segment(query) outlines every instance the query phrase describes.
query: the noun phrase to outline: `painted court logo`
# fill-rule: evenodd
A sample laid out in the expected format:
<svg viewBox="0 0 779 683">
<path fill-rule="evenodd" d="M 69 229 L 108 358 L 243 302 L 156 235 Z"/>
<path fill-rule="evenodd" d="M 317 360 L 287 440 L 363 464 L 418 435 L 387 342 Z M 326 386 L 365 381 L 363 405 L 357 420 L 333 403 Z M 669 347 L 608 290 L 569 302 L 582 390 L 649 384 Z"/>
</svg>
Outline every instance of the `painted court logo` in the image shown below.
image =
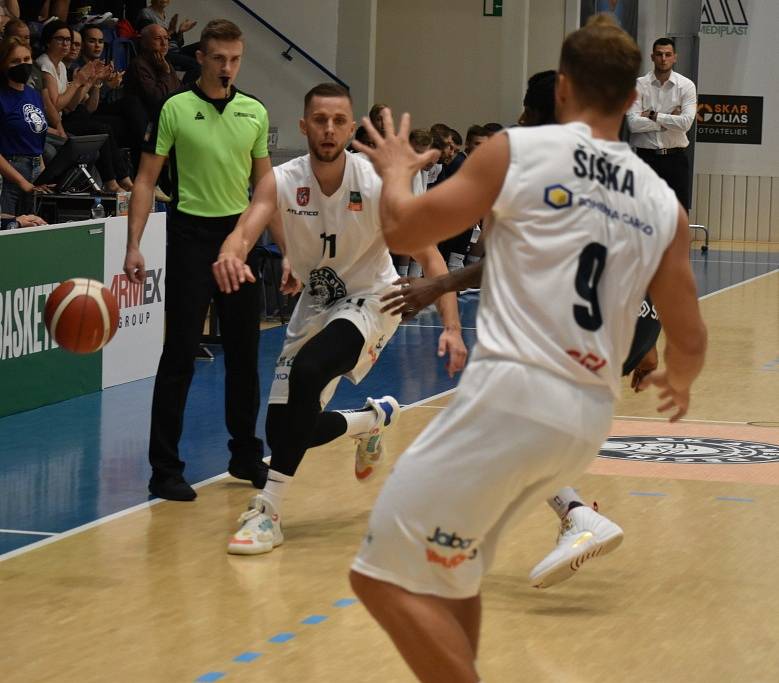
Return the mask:
<svg viewBox="0 0 779 683">
<path fill-rule="evenodd" d="M 779 445 L 746 441 L 739 441 L 711 438 L 657 437 L 647 436 L 631 436 L 627 437 L 612 437 L 603 444 L 599 453 L 601 457 L 630 461 L 671 463 L 676 464 L 751 464 L 779 462 Z"/>
</svg>

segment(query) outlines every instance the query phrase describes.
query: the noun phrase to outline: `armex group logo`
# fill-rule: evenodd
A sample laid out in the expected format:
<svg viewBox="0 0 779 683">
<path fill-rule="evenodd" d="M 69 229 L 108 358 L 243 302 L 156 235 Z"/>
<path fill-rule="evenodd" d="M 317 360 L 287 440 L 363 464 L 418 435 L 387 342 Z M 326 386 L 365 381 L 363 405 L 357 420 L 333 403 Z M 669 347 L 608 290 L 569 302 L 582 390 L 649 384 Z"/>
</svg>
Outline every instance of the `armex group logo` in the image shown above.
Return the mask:
<svg viewBox="0 0 779 683">
<path fill-rule="evenodd" d="M 162 302 L 163 268 L 147 269 L 144 283 L 132 283 L 125 273 L 114 274 L 110 288 L 117 301 L 120 310 L 119 329 L 149 324 L 152 316 L 151 305 Z"/>
<path fill-rule="evenodd" d="M 763 97 L 715 95 L 699 95 L 698 100 L 696 122 L 697 120 L 696 141 L 706 143 L 761 144 L 762 140 Z"/>
<path fill-rule="evenodd" d="M 701 19 L 701 33 L 706 35 L 725 36 L 747 36 L 749 23 L 741 0 L 703 0 Z"/>
</svg>

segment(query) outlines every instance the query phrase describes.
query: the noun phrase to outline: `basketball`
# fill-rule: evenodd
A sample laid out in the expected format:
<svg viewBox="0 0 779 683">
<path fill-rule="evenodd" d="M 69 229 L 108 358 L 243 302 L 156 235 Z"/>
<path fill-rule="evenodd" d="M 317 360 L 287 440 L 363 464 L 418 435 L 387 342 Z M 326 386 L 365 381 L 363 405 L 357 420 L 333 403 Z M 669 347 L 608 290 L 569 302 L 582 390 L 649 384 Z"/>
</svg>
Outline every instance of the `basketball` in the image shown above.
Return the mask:
<svg viewBox="0 0 779 683">
<path fill-rule="evenodd" d="M 71 352 L 85 354 L 97 351 L 110 341 L 117 329 L 119 320 L 118 306 L 114 296 L 100 281 L 84 278 L 74 278 L 62 282 L 51 294 L 46 302 L 44 318 L 47 329 L 58 345 Z"/>
</svg>

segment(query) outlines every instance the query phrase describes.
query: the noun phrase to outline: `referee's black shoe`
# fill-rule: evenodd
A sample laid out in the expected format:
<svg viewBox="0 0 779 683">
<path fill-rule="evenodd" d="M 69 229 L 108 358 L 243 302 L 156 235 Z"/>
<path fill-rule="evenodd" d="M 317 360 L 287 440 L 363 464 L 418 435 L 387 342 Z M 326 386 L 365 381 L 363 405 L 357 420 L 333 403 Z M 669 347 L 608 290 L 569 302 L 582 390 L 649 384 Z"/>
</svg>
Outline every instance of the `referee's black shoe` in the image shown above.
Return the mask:
<svg viewBox="0 0 779 683">
<path fill-rule="evenodd" d="M 153 474 L 150 479 L 148 487 L 151 494 L 163 499 L 175 501 L 192 501 L 198 496 L 194 490 L 184 479 L 181 475 L 165 476 L 159 477 Z"/>
<path fill-rule="evenodd" d="M 269 467 L 256 455 L 249 457 L 235 455 L 231 457 L 228 468 L 228 473 L 235 478 L 250 481 L 256 489 L 264 489 L 268 477 Z"/>
</svg>

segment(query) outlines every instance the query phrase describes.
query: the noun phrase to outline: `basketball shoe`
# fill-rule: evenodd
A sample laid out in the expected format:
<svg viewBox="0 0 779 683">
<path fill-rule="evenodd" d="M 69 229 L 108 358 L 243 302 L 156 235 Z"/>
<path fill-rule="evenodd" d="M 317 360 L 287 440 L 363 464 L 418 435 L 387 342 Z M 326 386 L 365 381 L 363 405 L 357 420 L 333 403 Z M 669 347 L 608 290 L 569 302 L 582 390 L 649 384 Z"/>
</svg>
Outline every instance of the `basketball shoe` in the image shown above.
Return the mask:
<svg viewBox="0 0 779 683">
<path fill-rule="evenodd" d="M 605 555 L 618 547 L 623 538 L 623 529 L 592 508 L 585 506 L 580 506 L 571 509 L 562 520 L 556 548 L 532 569 L 530 576 L 531 585 L 537 588 L 547 588 L 563 581 L 574 575 L 585 561 L 594 557 Z"/>
<path fill-rule="evenodd" d="M 358 441 L 355 459 L 355 475 L 359 482 L 366 482 L 378 469 L 384 457 L 383 435 L 386 430 L 397 423 L 400 416 L 400 408 L 396 399 L 391 396 L 385 396 L 379 399 L 367 398 L 365 408 L 371 408 L 376 414 L 376 420 L 373 427 L 367 432 L 354 437 Z"/>
<path fill-rule="evenodd" d="M 284 538 L 281 528 L 280 516 L 271 503 L 258 494 L 250 500 L 249 508 L 237 519 L 241 526 L 237 532 L 232 536 L 228 544 L 228 554 L 250 555 L 267 553 L 283 543 Z"/>
</svg>

